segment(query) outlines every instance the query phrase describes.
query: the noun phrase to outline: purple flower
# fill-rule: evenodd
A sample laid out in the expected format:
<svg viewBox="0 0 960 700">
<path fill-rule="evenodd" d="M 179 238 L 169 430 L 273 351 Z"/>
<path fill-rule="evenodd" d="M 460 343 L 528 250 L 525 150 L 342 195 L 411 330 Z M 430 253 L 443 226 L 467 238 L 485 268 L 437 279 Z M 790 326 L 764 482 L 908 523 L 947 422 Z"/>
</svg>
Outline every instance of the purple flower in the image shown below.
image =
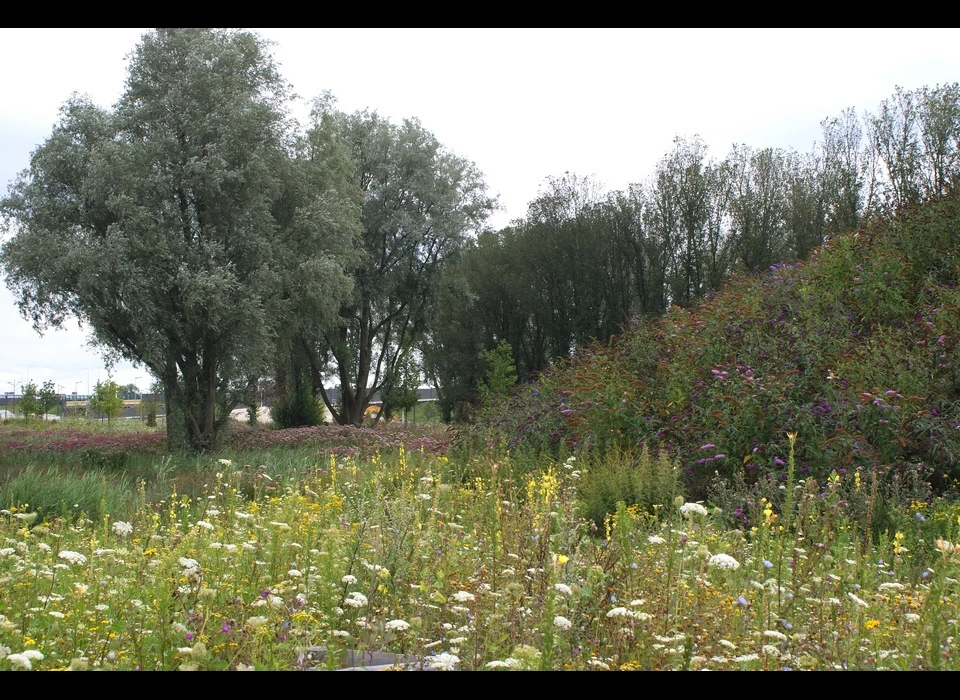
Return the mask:
<svg viewBox="0 0 960 700">
<path fill-rule="evenodd" d="M 737 601 L 740 606 L 748 606 L 749 602 L 742 595 L 738 595 Z"/>
<path fill-rule="evenodd" d="M 768 560 L 763 560 L 763 564 L 764 568 L 769 569 L 773 568 L 773 563 Z"/>
<path fill-rule="evenodd" d="M 190 632 L 187 632 L 185 635 L 186 640 L 190 641 L 191 640 L 194 638 L 194 634 Z"/>
<path fill-rule="evenodd" d="M 785 464 L 783 460 L 778 457 L 775 457 L 774 462 L 775 466 L 782 466 Z"/>
<path fill-rule="evenodd" d="M 709 443 L 706 444 L 701 446 L 700 449 L 703 450 L 714 449 L 716 445 Z"/>
<path fill-rule="evenodd" d="M 725 459 L 725 454 L 721 453 L 718 454 L 714 456 L 715 461 L 716 460 L 721 460 Z"/>
</svg>

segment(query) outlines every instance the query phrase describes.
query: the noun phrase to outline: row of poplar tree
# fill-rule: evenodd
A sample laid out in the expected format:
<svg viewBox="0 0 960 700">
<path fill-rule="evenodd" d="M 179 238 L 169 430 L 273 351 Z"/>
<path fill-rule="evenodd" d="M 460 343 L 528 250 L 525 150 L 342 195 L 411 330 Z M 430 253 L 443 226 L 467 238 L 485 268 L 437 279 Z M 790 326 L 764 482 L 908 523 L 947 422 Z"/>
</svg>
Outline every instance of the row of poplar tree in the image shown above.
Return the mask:
<svg viewBox="0 0 960 700">
<path fill-rule="evenodd" d="M 607 341 L 639 316 L 661 314 L 672 305 L 690 306 L 721 286 L 731 274 L 763 271 L 776 264 L 804 259 L 833 233 L 860 227 L 867 218 L 886 216 L 921 201 L 939 197 L 955 186 L 960 172 L 960 84 L 906 91 L 898 88 L 875 112 L 848 110 L 821 123 L 822 136 L 809 153 L 735 145 L 722 161 L 709 156 L 707 146 L 699 137 L 677 139 L 649 177 L 623 191 L 603 192 L 593 179 L 570 174 L 548 179 L 538 198 L 529 205 L 527 215 L 503 230 L 483 232 L 464 254 L 435 311 L 436 330 L 426 356 L 436 377 L 446 415 L 456 415 L 477 396 L 477 384 L 489 367 L 482 354 L 506 340 L 521 381 L 545 369 L 557 356 L 567 356 L 594 340 Z"/>
</svg>

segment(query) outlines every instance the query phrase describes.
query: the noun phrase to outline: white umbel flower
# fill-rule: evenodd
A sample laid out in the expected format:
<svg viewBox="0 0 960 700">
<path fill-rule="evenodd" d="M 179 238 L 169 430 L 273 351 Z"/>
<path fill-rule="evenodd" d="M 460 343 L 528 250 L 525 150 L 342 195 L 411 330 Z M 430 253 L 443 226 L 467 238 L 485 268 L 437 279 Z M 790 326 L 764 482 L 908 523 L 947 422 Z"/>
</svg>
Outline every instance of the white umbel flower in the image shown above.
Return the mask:
<svg viewBox="0 0 960 700">
<path fill-rule="evenodd" d="M 689 502 L 682 505 L 680 509 L 681 514 L 686 515 L 696 515 L 707 516 L 707 509 L 700 503 Z"/>
<path fill-rule="evenodd" d="M 448 653 L 442 653 L 432 657 L 427 657 L 426 662 L 433 668 L 439 670 L 450 671 L 455 670 L 456 665 L 461 661 L 456 655 Z"/>
<path fill-rule="evenodd" d="M 133 531 L 133 527 L 130 523 L 123 521 L 115 521 L 112 526 L 114 533 L 122 537 L 131 534 Z"/>
<path fill-rule="evenodd" d="M 71 564 L 78 565 L 86 564 L 87 560 L 83 554 L 68 550 L 61 550 L 58 556 Z"/>
<path fill-rule="evenodd" d="M 709 566 L 727 570 L 734 570 L 740 567 L 739 562 L 731 556 L 724 553 L 719 553 L 711 556 L 708 561 Z"/>
</svg>

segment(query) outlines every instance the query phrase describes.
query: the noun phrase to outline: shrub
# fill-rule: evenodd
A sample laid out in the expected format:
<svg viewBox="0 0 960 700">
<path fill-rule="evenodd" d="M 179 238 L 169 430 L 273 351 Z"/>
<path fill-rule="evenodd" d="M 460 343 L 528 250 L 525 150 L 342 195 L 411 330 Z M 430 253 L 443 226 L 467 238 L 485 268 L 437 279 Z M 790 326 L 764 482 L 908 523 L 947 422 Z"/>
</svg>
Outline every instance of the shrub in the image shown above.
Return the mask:
<svg viewBox="0 0 960 700">
<path fill-rule="evenodd" d="M 271 408 L 270 415 L 277 428 L 292 428 L 319 425 L 322 421 L 322 415 L 319 403 L 313 395 L 309 381 L 302 380 L 294 382 L 293 387 L 286 396 Z"/>
<path fill-rule="evenodd" d="M 645 444 L 639 454 L 634 451 L 620 449 L 601 451 L 583 456 L 576 464 L 582 471 L 577 492 L 581 502 L 581 514 L 601 528 L 607 516 L 616 512 L 618 503 L 623 503 L 628 507 L 634 505 L 652 515 L 657 515 L 669 508 L 681 491 L 679 481 L 680 463 L 663 450 L 654 459 Z"/>
</svg>

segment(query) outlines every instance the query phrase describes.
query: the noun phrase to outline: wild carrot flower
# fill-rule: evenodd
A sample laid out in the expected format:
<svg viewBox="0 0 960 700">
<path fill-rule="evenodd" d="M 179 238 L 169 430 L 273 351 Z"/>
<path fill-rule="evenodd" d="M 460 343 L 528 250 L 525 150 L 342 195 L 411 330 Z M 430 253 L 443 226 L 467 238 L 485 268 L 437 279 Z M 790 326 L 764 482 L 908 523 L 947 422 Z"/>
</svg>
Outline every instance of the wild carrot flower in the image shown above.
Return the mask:
<svg viewBox="0 0 960 700">
<path fill-rule="evenodd" d="M 5 657 L 11 664 L 11 668 L 21 668 L 25 670 L 32 670 L 32 665 L 30 659 L 23 654 L 9 654 Z"/>
<path fill-rule="evenodd" d="M 572 628 L 572 622 L 565 617 L 558 615 L 554 618 L 553 625 L 562 630 L 568 630 Z"/>
<path fill-rule="evenodd" d="M 357 608 L 364 607 L 369 602 L 366 596 L 359 592 L 350 592 L 344 602 L 345 606 Z"/>
<path fill-rule="evenodd" d="M 460 662 L 459 657 L 449 653 L 442 653 L 435 656 L 429 657 L 425 661 L 433 668 L 439 670 L 450 671 L 455 670 L 456 665 Z"/>
<path fill-rule="evenodd" d="M 707 516 L 707 510 L 702 504 L 698 503 L 689 502 L 684 504 L 680 507 L 680 513 L 684 515 L 696 515 Z"/>
<path fill-rule="evenodd" d="M 71 564 L 78 565 L 86 564 L 87 560 L 83 554 L 74 551 L 66 550 L 61 550 L 58 556 Z"/>
<path fill-rule="evenodd" d="M 469 602 L 475 600 L 475 595 L 469 592 L 465 591 L 458 591 L 451 596 L 454 601 L 461 602 Z"/>
<path fill-rule="evenodd" d="M 848 598 L 861 607 L 867 608 L 870 605 L 868 603 L 851 592 L 848 593 Z"/>
<path fill-rule="evenodd" d="M 131 534 L 133 531 L 133 527 L 130 523 L 123 521 L 115 521 L 112 526 L 114 533 L 122 537 Z"/>
<path fill-rule="evenodd" d="M 410 624 L 404 620 L 400 619 L 390 620 L 390 621 L 385 624 L 385 629 L 393 631 L 405 631 L 410 628 Z"/>
<path fill-rule="evenodd" d="M 714 567 L 727 570 L 734 570 L 740 567 L 739 562 L 731 556 L 724 553 L 718 553 L 710 557 L 708 561 L 708 565 Z"/>
</svg>

